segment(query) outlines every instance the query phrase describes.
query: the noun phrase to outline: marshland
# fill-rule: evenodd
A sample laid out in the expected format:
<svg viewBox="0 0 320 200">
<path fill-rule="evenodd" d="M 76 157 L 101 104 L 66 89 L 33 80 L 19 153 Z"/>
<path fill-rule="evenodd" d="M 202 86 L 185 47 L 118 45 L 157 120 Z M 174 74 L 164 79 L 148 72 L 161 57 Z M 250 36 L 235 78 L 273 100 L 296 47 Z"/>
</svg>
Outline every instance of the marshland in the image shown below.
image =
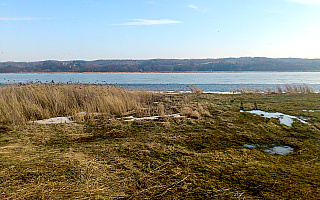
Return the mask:
<svg viewBox="0 0 320 200">
<path fill-rule="evenodd" d="M 130 90 L 113 85 L 71 84 L 23 84 L 0 87 L 0 181 L 2 199 L 316 199 L 320 198 L 319 142 L 320 136 L 320 96 L 306 85 L 288 85 L 276 91 L 266 89 L 264 92 L 242 89 L 240 94 L 212 94 L 204 93 L 198 88 L 190 85 L 191 93 L 152 92 L 143 90 Z M 295 119 L 290 126 L 280 123 L 279 119 L 260 116 L 246 111 L 259 110 L 270 113 L 280 113 L 296 117 L 307 123 Z M 67 116 L 71 123 L 55 123 L 41 124 L 36 121 Z M 278 148 L 286 148 L 291 150 L 282 154 L 272 151 Z"/>
</svg>

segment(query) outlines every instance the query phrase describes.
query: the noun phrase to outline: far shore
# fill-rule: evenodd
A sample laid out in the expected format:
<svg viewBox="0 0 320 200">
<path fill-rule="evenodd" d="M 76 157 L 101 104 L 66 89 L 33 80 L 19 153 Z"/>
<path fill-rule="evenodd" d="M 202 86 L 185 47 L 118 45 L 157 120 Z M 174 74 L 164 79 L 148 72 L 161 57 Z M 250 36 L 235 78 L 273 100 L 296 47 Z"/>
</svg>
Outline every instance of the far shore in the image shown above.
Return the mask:
<svg viewBox="0 0 320 200">
<path fill-rule="evenodd" d="M 161 73 L 272 73 L 279 72 L 277 73 L 288 72 L 320 72 L 320 70 L 316 70 L 310 71 L 304 70 L 306 71 L 178 71 L 174 72 L 170 71 L 154 72 L 26 72 L 8 73 L 0 73 L 0 75 L 3 74 L 135 74 L 137 73 L 142 74 Z"/>
</svg>

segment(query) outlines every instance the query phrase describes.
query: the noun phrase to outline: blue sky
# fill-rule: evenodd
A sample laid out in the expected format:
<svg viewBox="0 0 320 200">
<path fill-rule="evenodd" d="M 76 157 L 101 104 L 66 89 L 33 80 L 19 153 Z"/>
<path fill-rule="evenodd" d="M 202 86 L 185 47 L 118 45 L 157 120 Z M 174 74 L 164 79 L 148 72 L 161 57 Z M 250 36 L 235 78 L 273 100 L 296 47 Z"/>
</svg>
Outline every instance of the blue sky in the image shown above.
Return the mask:
<svg viewBox="0 0 320 200">
<path fill-rule="evenodd" d="M 320 58 L 320 0 L 161 0 L 0 0 L 0 61 L 11 61 L 64 60 L 129 59 L 169 58 L 212 58 L 249 56 L 266 57 L 283 57 Z"/>
</svg>

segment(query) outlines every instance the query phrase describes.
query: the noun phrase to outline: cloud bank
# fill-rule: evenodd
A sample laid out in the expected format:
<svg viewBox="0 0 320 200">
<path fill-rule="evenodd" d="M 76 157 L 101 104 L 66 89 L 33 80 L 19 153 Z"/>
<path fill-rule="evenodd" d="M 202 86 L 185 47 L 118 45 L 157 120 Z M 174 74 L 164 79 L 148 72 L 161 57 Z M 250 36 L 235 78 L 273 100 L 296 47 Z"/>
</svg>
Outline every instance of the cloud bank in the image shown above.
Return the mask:
<svg viewBox="0 0 320 200">
<path fill-rule="evenodd" d="M 129 19 L 129 22 L 122 23 L 118 24 L 113 24 L 116 25 L 158 25 L 171 24 L 182 23 L 181 21 L 177 21 L 168 19 L 155 20 L 141 19 Z"/>
</svg>

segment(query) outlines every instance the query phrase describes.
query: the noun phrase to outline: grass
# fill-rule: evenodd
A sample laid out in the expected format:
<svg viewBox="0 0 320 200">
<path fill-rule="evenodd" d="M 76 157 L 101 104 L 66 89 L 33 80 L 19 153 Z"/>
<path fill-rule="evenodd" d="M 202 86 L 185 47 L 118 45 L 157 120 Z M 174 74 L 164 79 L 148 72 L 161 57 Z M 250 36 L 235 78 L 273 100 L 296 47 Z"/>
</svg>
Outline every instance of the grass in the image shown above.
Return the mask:
<svg viewBox="0 0 320 200">
<path fill-rule="evenodd" d="M 28 84 L 19 86 L 15 85 L 7 87 L 0 87 L 0 122 L 5 123 L 14 123 L 18 124 L 25 123 L 31 120 L 43 119 L 52 117 L 65 116 L 71 116 L 84 111 L 88 113 L 98 112 L 109 116 L 114 115 L 121 116 L 130 111 L 139 110 L 142 105 L 141 102 L 150 103 L 156 94 L 152 94 L 144 91 L 134 91 L 136 92 L 127 91 L 119 87 L 110 85 L 101 86 L 97 85 L 71 84 L 73 85 L 63 84 Z"/>
<path fill-rule="evenodd" d="M 0 192 L 3 199 L 320 199 L 319 143 L 320 135 L 320 112 L 306 112 L 302 110 L 319 110 L 319 94 L 308 93 L 304 94 L 296 93 L 271 95 L 261 94 L 249 94 L 229 95 L 196 93 L 176 94 L 156 94 L 143 91 L 127 91 L 121 88 L 111 86 L 83 85 L 28 85 L 2 88 L 1 94 L 6 95 L 8 106 L 20 106 L 19 101 L 11 100 L 23 95 L 32 108 L 39 106 L 36 110 L 48 110 L 46 115 L 24 114 L 29 112 L 16 111 L 20 117 L 2 118 L 0 129 Z M 305 117 L 311 125 L 294 122 L 292 128 L 281 124 L 275 119 L 266 119 L 246 113 L 239 113 L 241 102 L 244 110 L 250 110 L 256 107 L 265 111 L 276 112 Z M 75 119 L 77 123 L 44 125 L 24 122 L 40 118 L 71 115 L 80 111 L 101 112 L 106 114 Z M 157 120 L 125 121 L 118 117 L 132 115 L 138 117 L 157 115 L 161 116 L 179 112 L 186 116 L 181 118 L 163 117 Z M 34 103 L 33 99 L 45 97 L 48 101 L 62 99 L 70 103 L 63 112 L 57 112 L 52 105 Z M 284 156 L 265 153 L 263 149 L 282 144 L 294 148 L 294 152 Z M 94 94 L 100 100 L 88 99 L 81 95 Z M 244 148 L 244 144 L 259 144 L 259 148 Z M 41 94 L 27 93 L 41 87 Z M 52 95 L 56 87 L 62 96 Z M 111 99 L 117 99 L 113 105 Z M 90 106 L 85 104 L 90 101 Z M 72 101 L 78 99 L 82 101 Z"/>
<path fill-rule="evenodd" d="M 253 90 L 250 88 L 242 88 L 239 90 L 237 91 L 243 94 L 259 94 L 257 93 L 264 94 L 281 94 L 285 93 L 298 94 L 296 93 L 305 94 L 314 93 L 314 90 L 311 88 L 306 84 L 299 85 L 289 84 L 285 84 L 284 87 L 279 86 L 276 86 L 277 92 L 276 90 L 272 90 L 268 87 L 262 92 L 257 89 Z"/>
</svg>

